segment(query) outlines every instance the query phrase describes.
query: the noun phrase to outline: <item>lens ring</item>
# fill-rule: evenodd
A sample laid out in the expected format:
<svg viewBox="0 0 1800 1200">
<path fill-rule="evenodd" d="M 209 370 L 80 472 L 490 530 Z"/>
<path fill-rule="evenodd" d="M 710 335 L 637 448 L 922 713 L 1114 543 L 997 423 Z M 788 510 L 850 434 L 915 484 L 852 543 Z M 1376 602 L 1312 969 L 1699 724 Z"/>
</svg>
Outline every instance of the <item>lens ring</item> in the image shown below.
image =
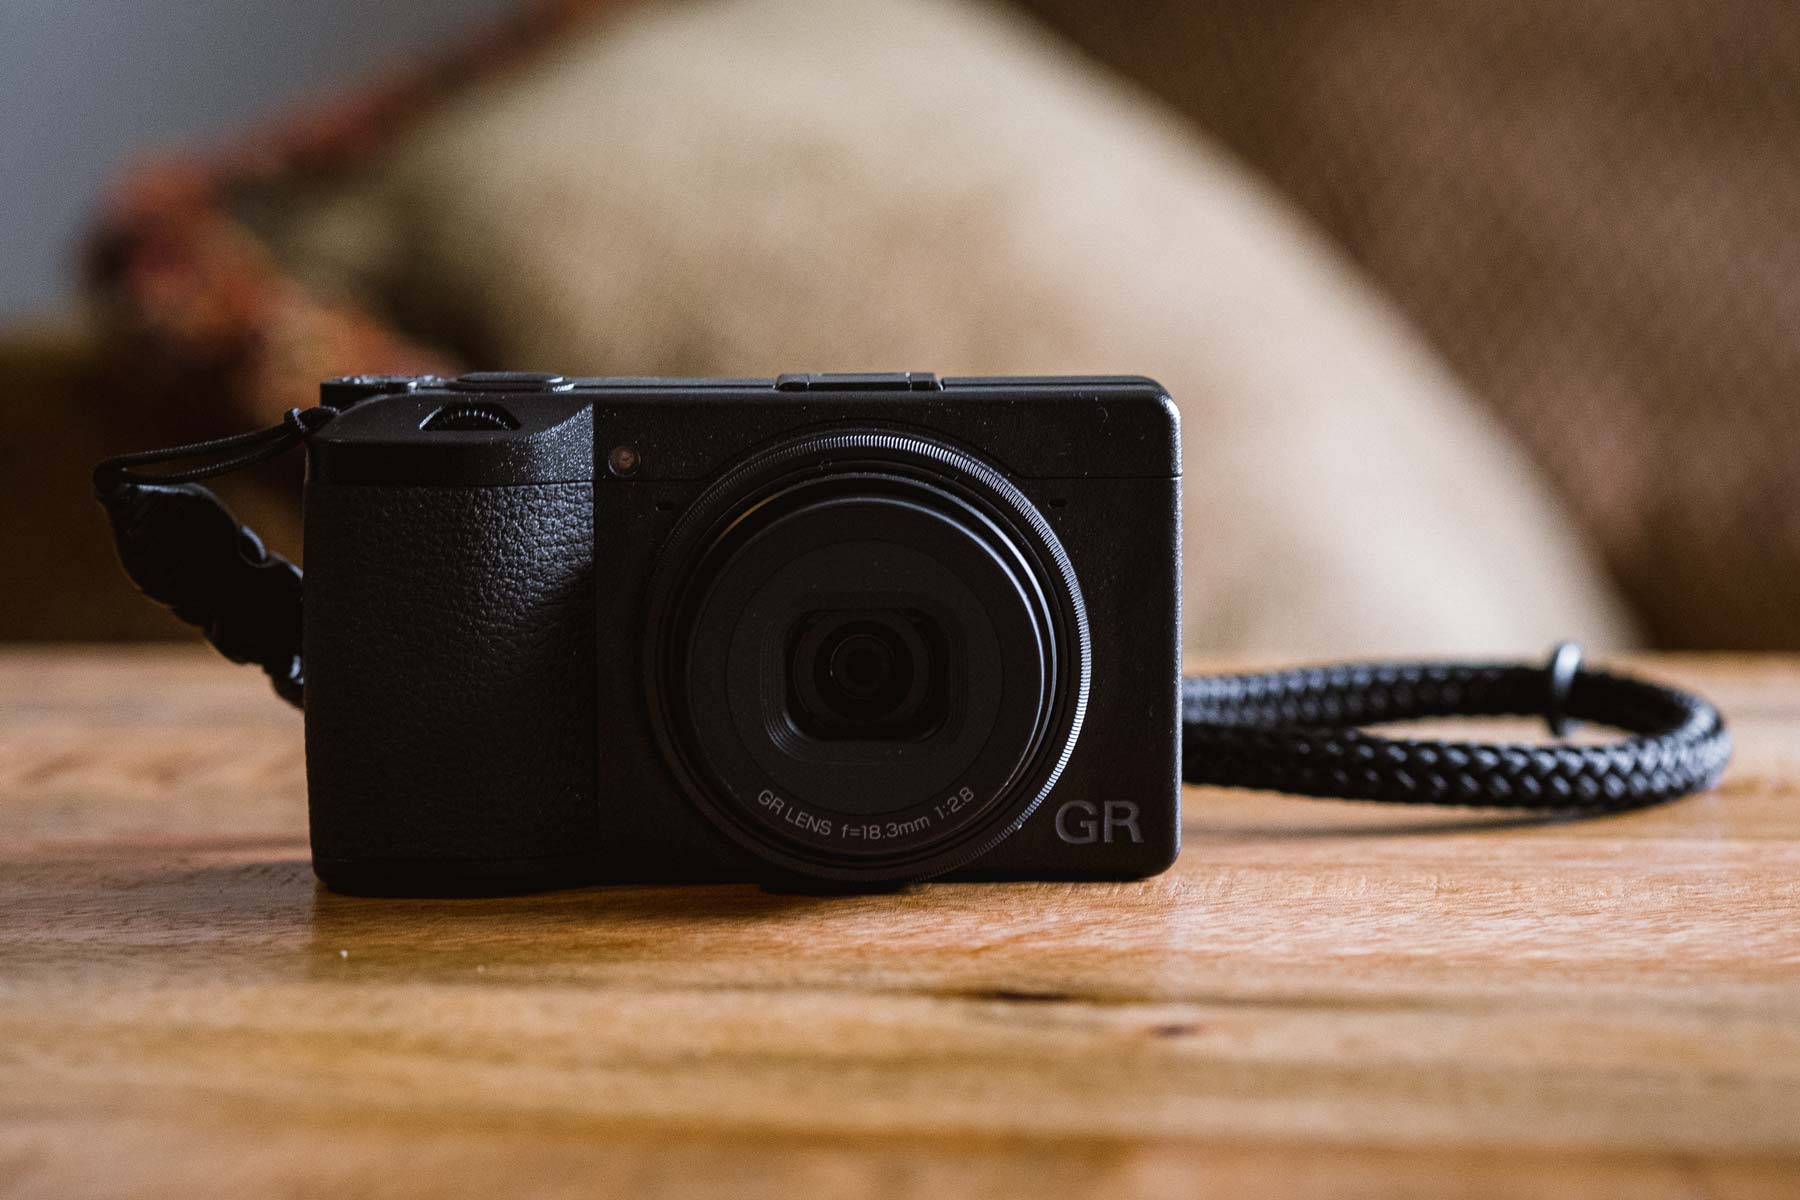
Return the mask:
<svg viewBox="0 0 1800 1200">
<path fill-rule="evenodd" d="M 795 836 L 795 807 L 806 816 L 798 832 L 815 843 L 831 824 L 835 851 L 854 857 L 889 856 L 907 842 L 931 842 L 977 815 L 976 808 L 926 803 L 932 794 L 969 792 L 987 799 L 1015 779 L 1047 730 L 1055 681 L 1048 607 L 1022 577 L 1023 571 L 952 514 L 875 493 L 878 475 L 860 472 L 832 479 L 809 480 L 761 508 L 761 522 L 737 522 L 708 567 L 685 638 L 686 723 L 697 759 L 713 778 L 715 793 L 762 816 L 754 800 L 766 790 L 770 832 L 785 839 Z M 942 695 L 950 706 L 928 730 L 838 731 L 827 744 L 810 740 L 783 701 L 788 691 L 778 648 L 787 627 L 836 582 L 848 579 L 870 605 L 905 598 L 931 613 L 956 641 Z M 849 835 L 832 815 L 883 816 L 879 830 L 859 823 Z M 820 492 L 851 492 L 814 504 Z M 779 504 L 791 511 L 770 517 Z"/>
<path fill-rule="evenodd" d="M 758 452 L 721 475 L 681 517 L 664 546 L 651 580 L 644 678 L 654 728 L 670 765 L 702 813 L 743 848 L 784 871 L 841 881 L 888 882 L 922 878 L 954 869 L 990 850 L 1028 819 L 1067 763 L 1085 714 L 1091 655 L 1085 608 L 1072 566 L 1041 512 L 997 470 L 958 447 L 906 430 L 841 428 L 814 432 Z M 965 567 L 990 580 L 982 589 L 1015 587 L 1044 662 L 1041 695 L 1006 714 L 1014 731 L 995 752 L 995 785 L 921 799 L 922 808 L 954 811 L 917 832 L 862 845 L 817 836 L 817 815 L 768 786 L 751 791 L 759 773 L 719 731 L 717 694 L 728 689 L 719 632 L 729 608 L 708 614 L 712 635 L 694 625 L 697 613 L 726 590 L 736 602 L 755 592 L 739 564 L 719 575 L 734 551 L 793 512 L 800 530 L 830 501 L 852 508 L 878 492 L 917 512 L 908 518 L 928 530 L 930 518 L 958 524 L 966 533 Z M 740 731 L 735 742 L 780 741 L 783 730 Z M 1004 620 L 1015 653 L 1028 653 L 1015 617 Z M 709 646 L 695 667 L 691 643 L 697 635 Z M 731 766 L 718 768 L 721 745 Z M 1002 772 L 1015 748 L 1019 761 Z M 702 723 L 695 710 L 716 714 Z"/>
</svg>

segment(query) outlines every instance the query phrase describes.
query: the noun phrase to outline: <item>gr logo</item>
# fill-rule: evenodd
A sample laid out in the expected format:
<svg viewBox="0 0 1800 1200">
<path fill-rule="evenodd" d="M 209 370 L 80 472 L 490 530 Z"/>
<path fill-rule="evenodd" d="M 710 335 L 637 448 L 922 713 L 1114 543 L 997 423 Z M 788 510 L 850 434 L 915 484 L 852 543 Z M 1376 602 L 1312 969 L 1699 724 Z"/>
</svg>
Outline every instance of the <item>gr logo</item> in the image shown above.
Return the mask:
<svg viewBox="0 0 1800 1200">
<path fill-rule="evenodd" d="M 1099 842 L 1109 844 L 1123 840 L 1141 844 L 1144 840 L 1138 827 L 1139 807 L 1134 801 L 1106 801 L 1101 806 L 1085 800 L 1072 800 L 1063 804 L 1057 811 L 1054 824 L 1058 837 L 1067 844 L 1087 845 Z"/>
</svg>

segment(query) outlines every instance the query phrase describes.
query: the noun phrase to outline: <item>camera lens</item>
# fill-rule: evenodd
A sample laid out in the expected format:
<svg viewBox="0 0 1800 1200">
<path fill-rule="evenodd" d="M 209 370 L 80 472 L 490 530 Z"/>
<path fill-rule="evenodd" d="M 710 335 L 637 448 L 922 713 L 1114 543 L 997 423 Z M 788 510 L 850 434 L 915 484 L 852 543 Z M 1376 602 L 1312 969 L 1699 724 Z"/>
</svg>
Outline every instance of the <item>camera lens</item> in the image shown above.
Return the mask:
<svg viewBox="0 0 1800 1200">
<path fill-rule="evenodd" d="M 867 704 L 870 711 L 865 715 L 878 717 L 897 707 L 905 692 L 896 695 L 894 684 L 898 675 L 910 682 L 910 664 L 900 671 L 903 664 L 893 645 L 878 628 L 847 634 L 835 643 L 823 671 L 831 703 L 841 711 L 853 711 Z"/>
<path fill-rule="evenodd" d="M 700 810 L 738 843 L 783 870 L 844 881 L 894 881 L 937 874 L 978 856 L 1015 830 L 1053 784 L 1078 735 L 1089 671 L 1086 617 L 1072 569 L 1043 516 L 1002 474 L 963 450 L 907 430 L 824 431 L 763 451 L 719 477 L 683 516 L 665 546 L 652 581 L 646 685 L 662 748 Z"/>
<path fill-rule="evenodd" d="M 884 738 L 917 739 L 930 735 L 946 713 L 949 676 L 941 631 L 922 612 L 890 611 L 811 612 L 796 624 L 788 676 L 792 683 L 788 710 L 798 731 L 822 739 Z"/>
</svg>

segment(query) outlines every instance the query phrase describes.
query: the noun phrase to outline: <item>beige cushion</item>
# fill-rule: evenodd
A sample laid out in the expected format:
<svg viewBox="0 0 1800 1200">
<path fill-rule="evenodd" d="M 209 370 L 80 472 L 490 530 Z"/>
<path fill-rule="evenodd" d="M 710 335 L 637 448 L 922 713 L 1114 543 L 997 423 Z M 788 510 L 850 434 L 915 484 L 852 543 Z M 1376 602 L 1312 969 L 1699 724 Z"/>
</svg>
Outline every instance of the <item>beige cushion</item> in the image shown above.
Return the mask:
<svg viewBox="0 0 1800 1200">
<path fill-rule="evenodd" d="M 929 369 L 944 373 L 1124 372 L 1158 376 L 1182 405 L 1186 472 L 1186 639 L 1193 650 L 1272 655 L 1538 651 L 1561 635 L 1612 645 L 1632 638 L 1628 619 L 1525 459 L 1385 306 L 1280 203 L 1216 150 L 1004 10 L 929 0 L 720 0 L 673 8 L 651 6 L 564 43 L 528 70 L 470 91 L 410 127 L 375 167 L 326 191 L 276 205 L 259 218 L 291 268 L 324 294 L 374 299 L 406 327 L 475 348 L 485 364 L 591 373 L 766 374 L 787 370 Z"/>
</svg>

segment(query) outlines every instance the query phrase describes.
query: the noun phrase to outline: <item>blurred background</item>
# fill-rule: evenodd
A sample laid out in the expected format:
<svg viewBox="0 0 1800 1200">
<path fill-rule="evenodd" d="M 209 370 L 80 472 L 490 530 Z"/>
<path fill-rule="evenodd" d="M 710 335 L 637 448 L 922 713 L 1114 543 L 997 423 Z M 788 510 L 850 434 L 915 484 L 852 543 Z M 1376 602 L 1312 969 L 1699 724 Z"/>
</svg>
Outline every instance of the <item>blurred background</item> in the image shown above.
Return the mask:
<svg viewBox="0 0 1800 1200">
<path fill-rule="evenodd" d="M 10 0 L 0 8 L 0 71 L 9 101 L 0 113 L 0 157 L 10 165 L 0 250 L 8 269 L 0 280 L 0 319 L 14 324 L 68 317 L 80 301 L 74 249 L 103 188 L 138 158 L 180 145 L 200 149 L 331 88 L 353 86 L 395 59 L 429 53 L 441 40 L 509 10 L 508 0 L 414 0 L 390 5 L 337 0 L 248 6 L 223 0 Z"/>
<path fill-rule="evenodd" d="M 0 443 L 0 545 L 13 585 L 0 591 L 0 639 L 188 637 L 119 574 L 85 472 L 101 455 L 269 424 L 336 373 L 521 367 L 594 374 L 770 374 L 791 369 L 1150 373 L 1182 403 L 1187 481 L 1187 641 L 1196 652 L 1264 659 L 1344 653 L 1532 652 L 1565 635 L 1605 648 L 1800 648 L 1800 154 L 1800 9 L 1779 0 L 1519 0 L 1518 4 L 974 0 L 294 0 L 280 6 L 158 0 L 12 0 L 1 8 L 0 370 L 10 428 Z M 299 456 L 220 489 L 282 549 L 299 556 Z"/>
</svg>

